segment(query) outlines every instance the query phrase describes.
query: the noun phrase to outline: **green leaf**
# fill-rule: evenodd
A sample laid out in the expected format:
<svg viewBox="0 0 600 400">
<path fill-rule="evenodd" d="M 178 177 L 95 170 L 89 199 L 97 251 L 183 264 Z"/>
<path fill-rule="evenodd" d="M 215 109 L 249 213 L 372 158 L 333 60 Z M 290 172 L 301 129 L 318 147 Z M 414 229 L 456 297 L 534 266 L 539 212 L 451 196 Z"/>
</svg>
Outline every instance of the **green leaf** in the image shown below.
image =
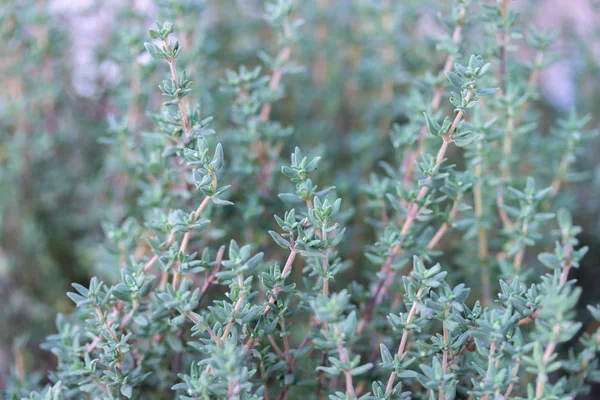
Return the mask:
<svg viewBox="0 0 600 400">
<path fill-rule="evenodd" d="M 538 256 L 538 260 L 547 267 L 553 270 L 560 269 L 561 265 L 560 261 L 556 255 L 552 253 L 540 253 Z"/>
<path fill-rule="evenodd" d="M 148 52 L 152 59 L 157 60 L 165 59 L 163 51 L 157 46 L 153 44 L 145 42 L 144 45 L 147 51 Z"/>
<path fill-rule="evenodd" d="M 216 147 L 214 155 L 212 161 L 210 162 L 210 166 L 215 170 L 219 170 L 223 165 L 223 150 L 221 145 L 219 142 Z"/>
<path fill-rule="evenodd" d="M 382 360 L 384 364 L 391 366 L 393 365 L 393 357 L 391 353 L 385 344 L 381 343 L 380 346 L 380 351 Z"/>
<path fill-rule="evenodd" d="M 465 84 L 465 79 L 464 79 L 457 74 L 451 71 L 446 71 L 446 75 L 451 85 L 455 87 L 460 88 Z"/>
<path fill-rule="evenodd" d="M 280 235 L 276 232 L 271 230 L 268 232 L 277 244 L 281 247 L 286 249 L 290 247 L 290 243 L 286 240 Z"/>
<path fill-rule="evenodd" d="M 372 363 L 368 363 L 361 366 L 354 368 L 349 371 L 352 376 L 360 375 L 365 373 L 372 369 L 373 365 Z"/>
<path fill-rule="evenodd" d="M 121 394 L 127 398 L 131 398 L 132 394 L 133 394 L 133 390 L 132 386 L 125 384 L 126 385 L 122 385 L 120 389 Z"/>
<path fill-rule="evenodd" d="M 430 133 L 435 136 L 439 136 L 442 128 L 435 120 L 430 119 L 426 112 L 423 113 L 426 123 L 426 125 Z"/>
<path fill-rule="evenodd" d="M 496 93 L 499 89 L 500 88 L 477 88 L 476 90 L 476 94 L 479 96 L 492 95 Z"/>
<path fill-rule="evenodd" d="M 293 193 L 279 193 L 278 196 L 281 200 L 287 203 L 294 204 L 300 203 L 303 200 L 299 196 Z"/>
</svg>

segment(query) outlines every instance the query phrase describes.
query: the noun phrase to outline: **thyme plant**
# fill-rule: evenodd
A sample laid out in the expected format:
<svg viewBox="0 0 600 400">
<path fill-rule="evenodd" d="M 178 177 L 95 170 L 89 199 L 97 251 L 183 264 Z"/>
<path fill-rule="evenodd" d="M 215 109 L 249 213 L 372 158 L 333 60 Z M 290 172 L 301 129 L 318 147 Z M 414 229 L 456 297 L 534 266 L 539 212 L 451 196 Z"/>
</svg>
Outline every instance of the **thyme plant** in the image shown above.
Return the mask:
<svg viewBox="0 0 600 400">
<path fill-rule="evenodd" d="M 251 20 L 247 26 L 222 26 L 227 19 L 209 19 L 224 9 L 209 2 L 157 2 L 160 18 L 140 45 L 140 30 L 132 30 L 120 47 L 109 48 L 123 73 L 127 90 L 111 95 L 118 107 L 97 147 L 108 154 L 102 172 L 124 195 L 106 200 L 104 251 L 95 252 L 96 265 L 89 281 L 74 283 L 67 297 L 75 304 L 71 312 L 57 314 L 56 329 L 41 346 L 57 360 L 45 383 L 26 378 L 17 362 L 5 392 L 6 398 L 57 399 L 175 398 L 180 399 L 510 399 L 569 399 L 588 392 L 591 384 L 599 381 L 600 330 L 584 329 L 578 307 L 582 291 L 573 275 L 589 249 L 578 242 L 582 229 L 573 222 L 568 197 L 571 182 L 586 179 L 577 162 L 597 133 L 589 127 L 591 116 L 572 110 L 547 130 L 540 122 L 538 83 L 541 71 L 557 58 L 549 50 L 558 33 L 531 28 L 522 33 L 509 2 L 458 0 L 440 11 L 440 21 L 447 32 L 433 43 L 406 43 L 401 35 L 415 27 L 401 13 L 420 11 L 419 5 L 385 2 L 319 2 L 315 6 L 289 0 L 268 0 L 261 12 L 264 24 Z M 347 34 L 354 44 L 346 66 L 332 65 L 331 44 L 318 45 L 326 36 Z M 347 101 L 354 106 L 347 118 L 361 128 L 337 142 L 332 120 Z M 227 48 L 243 47 L 238 58 L 221 60 L 213 42 L 219 34 Z M 264 40 L 250 37 L 245 45 L 226 43 L 231 29 L 234 37 L 256 32 L 258 25 Z M 524 43 L 535 53 L 533 61 L 519 61 L 513 50 Z M 600 322 L 600 305 L 589 304 L 589 318 Z M 126 12 L 122 16 L 135 25 L 146 18 Z M 333 20 L 335 12 L 352 17 L 349 22 Z M 149 64 L 130 61 L 149 56 Z M 381 47 L 370 46 L 370 34 Z"/>
</svg>

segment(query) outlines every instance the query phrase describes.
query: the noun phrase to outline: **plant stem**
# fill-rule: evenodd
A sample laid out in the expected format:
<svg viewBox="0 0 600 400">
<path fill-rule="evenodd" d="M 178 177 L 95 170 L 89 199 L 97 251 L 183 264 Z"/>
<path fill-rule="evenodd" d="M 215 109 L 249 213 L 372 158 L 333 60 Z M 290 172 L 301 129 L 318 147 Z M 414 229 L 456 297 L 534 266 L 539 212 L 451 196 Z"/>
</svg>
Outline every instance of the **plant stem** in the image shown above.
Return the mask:
<svg viewBox="0 0 600 400">
<path fill-rule="evenodd" d="M 449 334 L 448 330 L 444 324 L 443 329 L 443 341 L 444 347 L 442 359 L 442 371 L 443 375 L 446 375 L 448 367 L 448 351 L 447 347 L 449 343 Z M 445 394 L 444 390 L 443 385 L 440 385 L 439 394 L 440 400 L 445 400 Z M 446 319 L 449 313 L 449 309 L 447 307 L 444 314 Z"/>
<path fill-rule="evenodd" d="M 267 339 L 268 339 L 275 352 L 280 358 L 281 360 L 286 361 L 286 357 L 284 353 L 282 351 L 277 343 L 276 343 L 274 338 L 272 334 L 268 334 L 270 335 L 267 335 Z"/>
<path fill-rule="evenodd" d="M 139 304 L 137 299 L 133 299 L 132 304 L 133 302 L 132 308 L 125 316 L 121 322 L 119 326 L 119 330 L 122 331 L 127 325 L 131 320 L 135 311 L 137 311 Z"/>
<path fill-rule="evenodd" d="M 268 194 L 269 190 L 267 186 L 267 182 L 273 168 L 275 160 L 267 160 L 268 143 L 265 143 L 259 138 L 256 144 L 256 150 L 260 167 L 259 173 L 257 177 L 259 185 L 262 187 L 263 193 Z M 283 68 L 278 67 L 273 70 L 269 84 L 269 91 L 272 93 L 276 92 L 280 84 L 281 79 L 283 75 Z M 266 102 L 262 108 L 258 119 L 263 123 L 268 122 L 272 108 L 272 104 L 270 102 Z M 289 46 L 285 46 L 278 55 L 276 59 L 280 60 L 281 64 L 285 64 L 289 59 L 291 55 L 291 49 Z M 287 39 L 290 34 L 290 29 L 286 22 L 283 26 L 284 31 L 284 35 Z"/>
<path fill-rule="evenodd" d="M 328 248 L 326 248 L 323 253 L 323 268 L 324 274 L 327 274 L 328 270 L 328 252 L 329 252 Z M 327 297 L 329 296 L 329 280 L 326 276 L 324 277 L 323 278 L 323 285 L 322 292 L 323 290 L 323 295 Z M 326 236 L 325 226 L 323 226 L 321 231 L 322 233 L 322 240 L 325 241 L 327 240 L 327 234 Z"/>
<path fill-rule="evenodd" d="M 406 325 L 411 324 L 416 314 L 417 309 L 421 296 L 426 288 L 422 287 L 417 291 L 415 300 L 412 305 L 410 310 L 406 321 Z M 397 355 L 400 360 L 403 355 L 406 347 L 409 333 L 409 329 L 404 328 L 400 343 L 398 348 Z M 393 387 L 394 381 L 397 375 L 394 370 L 390 375 L 386 388 L 386 394 L 390 393 Z"/>
<path fill-rule="evenodd" d="M 159 256 L 155 254 L 155 255 L 145 264 L 144 269 L 145 274 L 158 260 Z M 165 245 L 163 248 L 166 249 L 171 245 L 174 240 L 175 236 L 175 232 L 171 232 Z"/>
<path fill-rule="evenodd" d="M 475 213 L 478 229 L 477 228 L 478 238 L 478 253 L 481 270 L 480 274 L 483 294 L 483 305 L 485 306 L 491 304 L 491 286 L 488 268 L 488 258 L 489 254 L 488 249 L 488 238 L 487 231 L 484 224 L 483 217 L 483 196 L 482 192 L 483 180 L 483 166 L 481 160 L 475 167 L 475 175 L 476 181 L 474 187 L 474 197 Z M 477 147 L 479 155 L 481 155 L 483 147 L 482 142 L 479 142 Z"/>
<path fill-rule="evenodd" d="M 507 28 L 505 31 L 500 34 L 499 47 L 499 77 L 498 81 L 499 83 L 500 91 L 503 95 L 505 92 L 505 86 L 506 64 L 506 47 L 508 35 Z M 508 11 L 508 6 L 509 0 L 502 0 L 501 7 L 500 6 L 501 17 L 503 21 L 507 21 Z"/>
<path fill-rule="evenodd" d="M 350 395 L 350 399 L 355 399 L 356 397 L 355 390 L 353 384 L 353 379 L 351 374 L 348 369 L 344 369 L 345 382 L 346 388 L 346 393 Z M 339 340 L 336 345 L 338 351 L 341 363 L 345 364 L 349 361 L 345 350 L 341 342 Z M 334 324 L 334 330 L 335 334 L 339 336 L 340 334 L 338 327 Z"/>
<path fill-rule="evenodd" d="M 561 272 L 559 283 L 562 287 L 567 281 L 569 272 L 572 266 L 571 261 L 572 251 L 572 247 L 567 238 L 563 238 L 563 245 L 565 249 L 565 264 Z"/>
<path fill-rule="evenodd" d="M 183 129 L 185 134 L 189 133 L 190 130 L 190 126 L 188 118 L 186 109 L 182 99 L 177 98 L 178 105 L 182 120 Z M 167 61 L 170 68 L 171 76 L 173 81 L 178 88 L 180 88 L 178 77 L 175 65 L 175 58 L 168 58 Z M 166 53 L 170 52 L 170 45 L 169 41 L 165 37 L 164 42 Z"/>
<path fill-rule="evenodd" d="M 520 250 L 515 256 L 513 264 L 516 269 L 519 270 L 521 269 L 523 259 L 525 251 L 525 245 L 523 245 L 523 249 Z M 525 221 L 522 228 L 523 236 L 526 237 L 529 229 L 529 224 Z"/>
<path fill-rule="evenodd" d="M 243 304 L 245 297 L 245 291 L 242 274 L 238 274 L 237 276 L 239 289 L 241 293 L 236 302 L 232 315 L 231 319 L 227 325 L 221 338 L 222 342 L 226 339 L 230 332 L 232 328 L 236 318 Z"/>
<path fill-rule="evenodd" d="M 531 102 L 529 100 L 532 96 L 534 92 L 537 82 L 539 75 L 540 68 L 543 62 L 544 54 L 541 50 L 536 53 L 534 64 L 530 76 L 528 80 L 528 87 L 527 92 L 528 100 L 521 106 L 517 120 L 521 121 L 528 107 Z"/>
<path fill-rule="evenodd" d="M 452 224 L 458 213 L 458 206 L 462 198 L 460 193 L 455 201 L 454 201 L 447 221 L 442 224 L 438 230 L 434 235 L 428 244 L 427 248 L 431 251 L 435 248 L 443 236 L 444 236 L 448 229 Z"/>
<path fill-rule="evenodd" d="M 546 367 L 550 360 L 555 350 L 558 343 L 558 339 L 560 332 L 560 325 L 556 324 L 552 330 L 552 337 L 550 341 L 547 345 L 543 354 L 542 361 L 543 367 Z M 544 386 L 548 379 L 548 375 L 544 372 L 540 372 L 537 377 L 536 390 L 536 399 L 542 400 L 543 398 Z"/>
<path fill-rule="evenodd" d="M 293 238 L 292 240 L 292 245 L 291 250 L 281 275 L 284 280 L 290 273 L 297 251 L 293 244 Z M 268 315 L 272 306 L 275 302 L 277 296 L 281 290 L 279 286 L 274 288 L 273 293 L 270 298 L 263 314 L 263 317 Z"/>
<path fill-rule="evenodd" d="M 300 350 L 307 346 L 310 341 L 310 334 L 307 334 L 304 338 L 302 342 L 300 344 L 298 348 L 298 350 Z M 292 357 L 292 360 L 291 365 L 292 369 L 295 368 L 295 365 L 298 359 L 297 357 Z M 319 324 L 318 320 L 314 322 L 316 328 L 318 328 Z"/>
<path fill-rule="evenodd" d="M 492 367 L 494 365 L 493 360 L 497 346 L 495 341 L 491 341 L 489 353 L 488 358 L 488 366 L 485 379 L 485 382 L 489 382 L 491 381 L 491 377 Z M 484 394 L 486 395 L 482 396 L 481 400 L 488 400 L 489 396 L 488 394 Z"/>
<path fill-rule="evenodd" d="M 522 319 L 518 321 L 517 325 L 520 326 L 522 326 L 534 321 L 535 320 L 536 320 L 538 316 L 542 309 L 543 308 L 536 308 L 531 315 Z"/>
<path fill-rule="evenodd" d="M 211 199 L 211 196 L 206 196 L 195 212 L 192 219 L 191 224 L 195 223 L 199 217 L 201 213 L 208 204 Z M 179 253 L 184 254 L 189 242 L 191 234 L 191 229 L 189 229 L 184 235 L 179 249 Z M 176 290 L 178 286 L 179 280 L 179 263 L 174 264 L 174 273 L 172 283 L 173 288 Z"/>
<path fill-rule="evenodd" d="M 569 140 L 567 145 L 567 149 L 560 162 L 559 167 L 557 174 L 553 180 L 551 186 L 551 195 L 554 196 L 557 194 L 564 179 L 568 171 L 569 166 L 571 162 L 574 144 L 574 140 Z"/>
<path fill-rule="evenodd" d="M 420 130 L 417 144 L 417 148 L 414 152 L 405 154 L 403 158 L 405 161 L 404 166 L 407 170 L 404 176 L 403 181 L 405 187 L 408 187 L 412 181 L 416 164 L 415 162 L 424 149 L 424 138 L 428 131 L 426 124 L 424 124 Z M 431 110 L 436 112 L 439 108 L 444 91 L 444 76 L 446 73 L 451 71 L 454 65 L 454 56 L 449 54 L 444 64 L 443 69 L 440 74 L 442 78 L 441 82 L 435 87 L 433 97 L 431 103 Z M 452 36 L 452 41 L 456 46 L 461 39 L 461 36 L 464 23 L 464 18 L 466 14 L 466 9 L 463 5 L 458 12 L 460 16 L 454 29 Z"/>
<path fill-rule="evenodd" d="M 211 337 L 219 347 L 223 347 L 222 341 L 221 340 L 210 327 L 207 327 L 206 330 L 208 332 Z M 196 324 L 200 321 L 191 313 L 187 313 L 188 318 L 193 322 Z"/>
<path fill-rule="evenodd" d="M 210 275 L 206 278 L 201 289 L 200 294 L 198 301 L 198 304 L 201 304 L 205 296 L 208 291 L 221 267 L 223 255 L 224 255 L 225 246 L 224 245 L 219 248 L 216 258 L 215 265 Z"/>
<path fill-rule="evenodd" d="M 283 73 L 283 68 L 275 68 L 272 73 L 269 85 L 269 90 L 272 94 L 274 92 L 278 89 Z M 261 110 L 260 117 L 260 122 L 267 122 L 269 119 L 272 107 L 272 103 L 268 102 L 263 105 Z M 287 62 L 289 60 L 291 53 L 291 49 L 289 46 L 285 46 L 277 58 L 283 63 Z"/>
<path fill-rule="evenodd" d="M 514 129 L 514 121 L 512 115 L 512 106 L 510 106 L 507 122 L 507 127 L 503 145 L 502 174 L 498 187 L 497 204 L 499 214 L 504 228 L 507 232 L 511 232 L 513 229 L 512 223 L 503 207 L 504 203 L 504 185 L 509 180 L 511 175 L 510 166 L 510 157 L 512 152 L 512 148 Z"/>
<path fill-rule="evenodd" d="M 380 278 L 373 297 L 361 319 L 356 334 L 360 334 L 370 319 L 373 311 L 376 305 L 380 304 L 389 284 L 394 280 L 396 273 L 391 268 L 396 258 L 401 252 L 403 242 L 414 221 L 419 216 L 420 207 L 419 202 L 422 201 L 429 191 L 431 185 L 440 168 L 451 140 L 451 136 L 464 115 L 463 111 L 459 111 L 456 116 L 449 130 L 443 137 L 443 142 L 438 152 L 432 174 L 427 178 L 427 182 L 423 185 L 416 198 L 412 203 L 407 206 L 408 212 L 407 216 L 400 233 L 400 241 L 392 248 L 391 255 L 387 258 L 382 267 L 381 272 L 382 278 Z M 465 98 L 465 103 L 468 103 L 473 93 L 473 88 L 469 88 Z"/>
<path fill-rule="evenodd" d="M 289 339 L 287 334 L 284 334 L 283 337 L 284 348 L 285 354 L 285 359 L 287 362 L 291 371 L 289 372 L 293 372 L 293 367 L 291 363 L 292 360 L 290 347 L 289 343 Z M 284 317 L 280 318 L 280 324 L 282 332 L 283 334 L 286 330 L 286 327 Z"/>
<path fill-rule="evenodd" d="M 512 381 L 509 385 L 506 392 L 505 393 L 503 398 L 508 399 L 514 387 L 515 382 L 513 382 L 517 379 L 520 366 L 520 359 L 516 358 L 518 359 L 516 360 L 512 377 Z"/>
<path fill-rule="evenodd" d="M 546 367 L 555 351 L 559 338 L 561 328 L 560 323 L 556 323 L 552 329 L 552 334 L 551 339 L 547 345 L 543 354 L 542 361 L 542 365 Z M 567 281 L 569 272 L 571 268 L 571 257 L 572 249 L 570 243 L 568 242 L 568 238 L 563 238 L 563 245 L 565 248 L 565 263 L 560 276 L 559 285 L 562 287 Z M 536 399 L 542 399 L 545 384 L 548 379 L 547 373 L 538 373 L 536 388 Z"/>
<path fill-rule="evenodd" d="M 101 322 L 105 325 L 107 333 L 109 334 L 111 338 L 118 341 L 118 339 L 116 335 L 111 328 L 113 324 L 107 320 L 101 310 L 100 306 L 96 305 L 95 304 L 94 308 L 98 317 Z M 123 368 L 123 362 L 124 356 L 120 347 L 121 346 L 117 346 L 116 349 L 118 356 L 118 367 L 122 372 Z"/>
</svg>

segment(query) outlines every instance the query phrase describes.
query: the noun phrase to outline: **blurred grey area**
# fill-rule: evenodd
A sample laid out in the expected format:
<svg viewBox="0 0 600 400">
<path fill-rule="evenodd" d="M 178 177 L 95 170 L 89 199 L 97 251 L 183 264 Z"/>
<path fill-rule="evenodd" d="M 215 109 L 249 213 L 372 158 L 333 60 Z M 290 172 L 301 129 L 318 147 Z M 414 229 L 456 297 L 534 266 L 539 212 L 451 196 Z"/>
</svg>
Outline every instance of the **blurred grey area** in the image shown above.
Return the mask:
<svg viewBox="0 0 600 400">
<path fill-rule="evenodd" d="M 573 42 L 583 42 L 593 58 L 600 64 L 600 41 L 598 32 L 600 28 L 599 1 L 589 0 L 512 0 L 511 5 L 516 13 L 524 13 L 530 23 L 541 29 L 560 29 L 561 33 L 553 50 L 559 54 L 558 61 L 540 73 L 540 86 L 545 97 L 554 106 L 561 109 L 568 109 L 574 105 L 580 90 L 594 90 L 594 85 L 579 87 L 576 82 L 578 72 L 582 67 L 582 60 Z M 110 62 L 96 63 L 96 49 L 107 40 L 110 29 L 117 23 L 114 12 L 122 2 L 118 0 L 50 0 L 49 6 L 52 12 L 63 17 L 68 25 L 72 43 L 73 67 L 73 83 L 78 95 L 91 98 L 99 96 L 105 85 L 112 85 L 118 83 L 119 74 L 118 67 Z M 158 9 L 152 0 L 135 0 L 130 2 L 133 9 L 146 16 L 149 24 L 158 18 Z M 433 15 L 426 13 L 420 16 L 420 23 L 425 35 L 437 36 L 445 32 Z M 238 6 L 247 11 L 248 15 L 255 18 L 261 17 L 252 11 L 261 8 L 254 5 L 252 0 L 237 0 Z M 534 55 L 523 46 L 515 53 L 518 58 L 525 60 Z"/>
</svg>

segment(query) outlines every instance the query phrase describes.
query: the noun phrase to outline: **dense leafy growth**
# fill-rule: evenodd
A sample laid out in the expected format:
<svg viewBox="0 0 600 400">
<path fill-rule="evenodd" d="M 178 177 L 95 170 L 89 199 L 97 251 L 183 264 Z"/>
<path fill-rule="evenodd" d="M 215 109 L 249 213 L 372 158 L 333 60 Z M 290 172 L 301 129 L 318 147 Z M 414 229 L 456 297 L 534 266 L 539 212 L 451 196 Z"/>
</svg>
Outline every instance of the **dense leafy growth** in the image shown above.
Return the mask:
<svg viewBox="0 0 600 400">
<path fill-rule="evenodd" d="M 586 392 L 600 377 L 597 370 L 600 330 L 584 332 L 576 309 L 582 290 L 569 274 L 580 265 L 588 249 L 577 240 L 582 228 L 574 224 L 563 193 L 568 183 L 588 178 L 576 165 L 596 132 L 588 128 L 590 118 L 573 111 L 556 122 L 548 135 L 537 108 L 539 72 L 556 58 L 548 51 L 558 33 L 528 29 L 524 34 L 526 46 L 536 53 L 532 62 L 520 63 L 512 51 L 524 41 L 508 2 L 457 0 L 451 8 L 440 10 L 440 20 L 449 32 L 434 42 L 405 42 L 404 33 L 414 28 L 407 17 L 425 7 L 409 2 L 340 2 L 334 6 L 279 0 L 268 0 L 261 11 L 262 21 L 237 15 L 210 22 L 220 7 L 202 3 L 159 1 L 161 20 L 144 35 L 142 17 L 128 9 L 121 17 L 129 35 L 116 35 L 106 51 L 120 70 L 120 81 L 109 94 L 117 106 L 93 153 L 102 153 L 99 183 L 73 195 L 91 225 L 101 219 L 106 242 L 102 250 L 86 253 L 90 267 L 67 294 L 75 308 L 64 306 L 56 319 L 56 330 L 41 346 L 57 360 L 47 380 L 24 370 L 20 347 L 5 392 L 6 399 L 153 398 L 204 399 L 509 399 L 567 399 Z M 19 39 L 35 13 L 25 7 L 2 10 L 2 34 L 15 58 L 25 49 L 31 54 L 21 60 L 44 73 L 59 74 L 56 27 L 43 23 L 46 46 Z M 57 100 L 46 102 L 44 87 L 18 99 L 30 103 L 33 120 L 18 120 L 15 109 L 1 109 L 14 133 L 0 156 L 10 169 L 28 168 L 12 157 L 25 145 L 38 161 L 47 147 L 34 133 L 48 128 L 37 124 L 47 107 L 65 107 Z M 320 42 L 328 35 L 353 42 L 353 52 L 341 63 Z M 342 136 L 336 117 L 349 120 L 356 131 Z M 55 193 L 42 178 L 26 185 L 49 194 Z M 589 305 L 590 316 L 600 321 L 600 307 Z M 34 84 L 30 78 L 12 81 L 19 88 Z M 21 233 L 35 243 L 35 225 Z M 65 112 L 53 111 L 67 127 Z M 98 247 L 90 237 L 81 247 Z M 70 175 L 63 165 L 55 174 Z M 230 50 L 225 59 L 218 46 Z M 8 171 L 1 178 L 12 182 Z"/>
</svg>

